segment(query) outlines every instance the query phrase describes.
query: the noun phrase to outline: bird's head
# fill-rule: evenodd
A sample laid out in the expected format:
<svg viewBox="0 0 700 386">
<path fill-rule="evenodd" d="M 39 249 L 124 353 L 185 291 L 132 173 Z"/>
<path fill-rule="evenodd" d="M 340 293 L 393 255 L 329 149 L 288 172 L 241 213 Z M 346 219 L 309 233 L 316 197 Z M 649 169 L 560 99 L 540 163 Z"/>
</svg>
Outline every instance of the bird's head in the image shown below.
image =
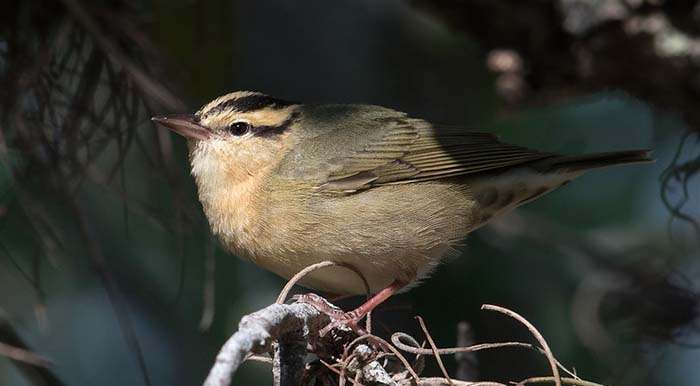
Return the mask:
<svg viewBox="0 0 700 386">
<path fill-rule="evenodd" d="M 258 92 L 240 91 L 224 95 L 207 104 L 194 114 L 176 115 L 152 118 L 154 121 L 187 138 L 193 175 L 197 178 L 221 178 L 222 174 L 239 181 L 246 177 L 255 175 L 281 155 L 291 128 L 299 118 L 299 104 L 275 98 Z"/>
</svg>

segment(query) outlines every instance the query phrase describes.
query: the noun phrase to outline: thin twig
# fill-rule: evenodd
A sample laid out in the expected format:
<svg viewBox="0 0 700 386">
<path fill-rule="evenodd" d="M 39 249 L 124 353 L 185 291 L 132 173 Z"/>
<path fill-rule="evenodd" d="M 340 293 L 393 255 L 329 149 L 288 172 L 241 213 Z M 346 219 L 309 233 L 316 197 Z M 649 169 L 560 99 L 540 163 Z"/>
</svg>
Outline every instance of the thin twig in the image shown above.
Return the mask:
<svg viewBox="0 0 700 386">
<path fill-rule="evenodd" d="M 451 379 L 446 369 L 436 346 L 433 339 L 428 330 L 423 320 L 420 316 L 414 317 L 417 319 L 423 332 L 426 337 L 438 364 L 440 369 L 450 385 L 453 384 Z"/>
<path fill-rule="evenodd" d="M 104 34 L 99 24 L 88 12 L 78 0 L 60 0 L 75 18 L 80 25 L 88 31 L 102 51 L 125 70 L 133 81 L 144 94 L 166 106 L 172 109 L 184 109 L 184 105 L 181 100 L 149 76 L 121 50 L 117 44 Z"/>
<path fill-rule="evenodd" d="M 445 378 L 435 377 L 430 377 L 428 378 L 422 378 L 417 382 L 417 386 L 442 386 L 446 385 L 461 386 L 508 386 L 502 383 L 488 381 L 468 382 L 470 381 L 449 380 Z"/>
<path fill-rule="evenodd" d="M 344 386 L 344 385 L 346 381 L 346 373 L 349 362 L 357 356 L 356 354 L 352 354 L 348 356 L 346 356 L 347 351 L 347 347 L 346 349 L 343 356 L 344 360 L 337 362 L 340 366 L 339 381 L 339 386 Z"/>
<path fill-rule="evenodd" d="M 498 343 L 485 343 L 464 347 L 442 348 L 438 348 L 437 351 L 440 355 L 450 355 L 462 353 L 469 353 L 483 350 L 494 349 L 509 347 L 519 347 L 534 350 L 546 356 L 545 350 L 530 343 L 518 342 L 500 342 Z M 413 337 L 403 332 L 397 332 L 392 335 L 391 340 L 394 346 L 403 351 L 418 355 L 434 355 L 433 349 L 427 349 L 420 347 Z M 558 368 L 577 379 L 576 374 L 569 370 L 562 364 L 558 361 L 556 361 Z M 409 340 L 413 346 L 406 345 L 402 340 Z"/>
<path fill-rule="evenodd" d="M 51 361 L 43 357 L 28 350 L 0 342 L 0 355 L 7 357 L 13 360 L 23 362 L 34 366 L 41 367 L 49 367 L 52 363 Z"/>
<path fill-rule="evenodd" d="M 403 354 L 399 353 L 401 352 L 383 339 L 379 337 L 374 335 L 370 335 L 372 340 L 374 340 L 380 343 L 389 350 L 396 355 L 396 356 L 402 363 L 411 376 L 417 381 L 420 378 Z"/>
<path fill-rule="evenodd" d="M 375 335 L 369 334 L 364 335 L 360 336 L 349 343 L 344 350 L 343 356 L 347 356 L 350 349 L 355 345 L 362 341 L 367 340 L 372 340 L 379 344 L 393 353 L 402 363 L 406 369 L 415 380 L 419 380 L 419 377 L 406 358 L 394 347 L 385 340 Z"/>
<path fill-rule="evenodd" d="M 269 364 L 272 365 L 273 363 L 273 359 L 268 356 L 251 354 L 252 355 L 248 355 L 245 359 L 245 361 L 251 361 Z"/>
<path fill-rule="evenodd" d="M 288 296 L 289 293 L 295 284 L 301 280 L 307 275 L 316 270 L 332 266 L 336 266 L 348 269 L 357 274 L 363 282 L 367 293 L 371 292 L 367 281 L 360 271 L 351 265 L 328 261 L 323 261 L 312 265 L 311 265 L 303 269 L 293 276 L 286 284 L 281 291 L 276 301 L 277 304 L 283 304 Z"/>
<path fill-rule="evenodd" d="M 568 384 L 576 386 L 601 386 L 597 384 L 580 380 L 557 361 L 544 339 L 532 324 L 516 313 L 505 308 L 491 305 L 484 305 L 482 309 L 500 312 L 518 321 L 527 327 L 543 348 L 528 343 L 516 342 L 488 343 L 456 348 L 438 349 L 423 319 L 416 317 L 431 349 L 423 349 L 414 338 L 404 333 L 395 333 L 392 337 L 393 345 L 378 336 L 368 333 L 347 341 L 349 330 L 328 340 L 321 339 L 320 331 L 326 329 L 329 322 L 329 312 L 342 312 L 333 305 L 317 295 L 318 302 L 298 301 L 289 305 L 276 303 L 242 319 L 238 331 L 229 339 L 220 352 L 204 386 L 226 386 L 240 364 L 254 354 L 268 352 L 271 346 L 276 348 L 273 360 L 273 378 L 277 386 L 298 380 L 315 378 L 325 385 L 329 383 L 331 374 L 318 371 L 316 366 L 303 373 L 302 359 L 308 351 L 317 355 L 321 364 L 338 377 L 337 385 L 344 385 L 348 382 L 360 386 L 365 382 L 385 384 L 436 386 L 440 385 L 463 386 L 506 386 L 502 383 L 489 381 L 468 382 L 451 379 L 440 355 L 474 352 L 485 349 L 508 347 L 520 347 L 536 349 L 546 356 L 552 368 L 553 376 L 528 378 L 520 384 L 550 382 L 556 385 Z M 421 378 L 401 352 L 408 352 L 418 355 L 433 355 L 445 377 Z M 278 301 L 284 301 L 291 286 L 305 275 L 316 269 L 336 265 L 330 262 L 323 262 L 301 272 L 295 276 L 280 294 Z M 405 369 L 391 372 L 386 367 L 394 357 L 400 361 Z M 561 378 L 558 368 L 571 374 L 574 378 Z M 288 354 L 282 355 L 282 344 L 289 346 Z M 364 341 L 371 341 L 377 345 L 359 344 Z M 263 361 L 270 363 L 269 357 L 262 357 Z M 296 307 L 304 307 L 296 311 L 289 311 Z M 329 360 L 336 362 L 330 365 Z"/>
<path fill-rule="evenodd" d="M 556 359 L 554 357 L 546 341 L 539 331 L 528 321 L 520 315 L 508 309 L 494 305 L 484 304 L 480 309 L 486 310 L 495 311 L 506 315 L 518 321 L 525 326 L 526 326 L 531 333 L 537 340 L 544 351 L 550 365 L 554 379 L 555 386 L 561 386 L 561 379 L 558 368 Z"/>
<path fill-rule="evenodd" d="M 605 386 L 600 384 L 579 379 L 570 378 L 566 377 L 559 378 L 563 384 L 578 386 Z M 524 380 L 517 383 L 516 386 L 521 386 L 526 384 L 543 383 L 556 383 L 556 378 L 552 377 L 533 377 Z"/>
<path fill-rule="evenodd" d="M 339 376 L 341 376 L 342 371 L 335 368 L 331 365 L 325 361 L 321 359 L 318 360 L 327 368 L 338 375 Z M 361 386 L 358 382 L 353 379 L 347 378 L 353 385 L 356 385 Z"/>
<path fill-rule="evenodd" d="M 15 354 L 20 354 L 20 359 L 13 356 L 8 356 L 17 368 L 25 377 L 29 384 L 40 386 L 48 385 L 55 386 L 63 386 L 64 384 L 53 372 L 51 368 L 45 365 L 50 365 L 50 362 L 40 363 L 44 361 L 38 363 L 22 360 L 28 358 L 23 354 L 27 353 L 35 355 L 30 348 L 23 341 L 13 327 L 6 318 L 3 311 L 0 308 L 0 340 L 5 345 L 11 346 Z M 17 349 L 26 351 L 24 353 L 17 352 Z"/>
<path fill-rule="evenodd" d="M 459 353 L 463 353 L 474 352 L 483 350 L 507 347 L 521 347 L 530 349 L 535 348 L 532 344 L 520 342 L 501 342 L 497 343 L 483 343 L 465 347 L 443 348 L 438 348 L 437 351 L 440 355 L 451 355 Z M 401 341 L 402 339 L 413 338 L 409 335 L 402 332 L 397 332 L 392 335 L 391 339 L 393 344 L 400 350 L 419 355 L 433 355 L 434 351 L 431 349 L 425 349 L 407 345 Z"/>
</svg>

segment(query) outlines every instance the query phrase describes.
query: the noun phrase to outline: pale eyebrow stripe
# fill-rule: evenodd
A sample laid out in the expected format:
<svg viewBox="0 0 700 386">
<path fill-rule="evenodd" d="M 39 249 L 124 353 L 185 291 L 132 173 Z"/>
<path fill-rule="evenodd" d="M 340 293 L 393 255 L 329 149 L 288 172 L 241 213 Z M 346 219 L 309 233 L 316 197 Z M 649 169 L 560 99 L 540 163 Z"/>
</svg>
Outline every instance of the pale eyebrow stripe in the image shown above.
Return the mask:
<svg viewBox="0 0 700 386">
<path fill-rule="evenodd" d="M 254 135 L 263 137 L 267 137 L 281 134 L 289 130 L 292 124 L 299 120 L 300 114 L 297 110 L 296 112 L 291 113 L 289 117 L 278 125 L 260 126 L 254 128 L 253 133 Z"/>
<path fill-rule="evenodd" d="M 261 94 L 255 94 L 242 97 L 229 99 L 228 99 L 206 111 L 206 115 L 215 114 L 219 113 L 225 110 L 233 110 L 239 112 L 247 112 L 262 109 L 267 107 L 277 109 L 284 108 L 298 103 L 287 101 L 282 99 L 276 98 Z"/>
</svg>

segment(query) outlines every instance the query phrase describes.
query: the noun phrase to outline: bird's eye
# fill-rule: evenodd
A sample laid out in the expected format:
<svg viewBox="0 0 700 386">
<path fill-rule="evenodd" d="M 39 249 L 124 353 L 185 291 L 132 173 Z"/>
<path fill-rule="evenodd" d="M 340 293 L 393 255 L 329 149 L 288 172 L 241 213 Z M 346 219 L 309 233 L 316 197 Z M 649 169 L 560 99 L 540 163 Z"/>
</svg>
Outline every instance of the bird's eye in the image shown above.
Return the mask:
<svg viewBox="0 0 700 386">
<path fill-rule="evenodd" d="M 251 125 L 246 122 L 240 121 L 232 124 L 228 127 L 228 131 L 232 134 L 236 136 L 240 136 L 246 133 L 250 130 Z"/>
</svg>

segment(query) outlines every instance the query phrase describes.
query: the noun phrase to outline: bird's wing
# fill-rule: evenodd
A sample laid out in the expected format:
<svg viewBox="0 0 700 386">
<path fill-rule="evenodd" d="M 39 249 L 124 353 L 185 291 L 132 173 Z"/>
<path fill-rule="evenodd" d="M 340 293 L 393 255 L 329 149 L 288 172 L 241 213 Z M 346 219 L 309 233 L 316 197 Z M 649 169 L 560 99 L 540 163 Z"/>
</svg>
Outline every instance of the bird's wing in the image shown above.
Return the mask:
<svg viewBox="0 0 700 386">
<path fill-rule="evenodd" d="M 378 186 L 421 182 L 471 174 L 520 164 L 553 156 L 553 154 L 502 143 L 493 134 L 473 132 L 458 128 L 435 126 L 423 120 L 408 117 L 404 114 L 386 109 L 390 114 L 369 115 L 358 121 L 363 126 L 359 131 L 354 127 L 343 128 L 343 124 L 312 139 L 313 145 L 302 146 L 300 152 L 321 147 L 333 147 L 331 154 L 320 163 L 327 165 L 317 179 L 319 189 L 326 192 L 341 193 L 350 193 Z M 349 119 L 347 124 L 352 124 L 353 120 Z"/>
</svg>

